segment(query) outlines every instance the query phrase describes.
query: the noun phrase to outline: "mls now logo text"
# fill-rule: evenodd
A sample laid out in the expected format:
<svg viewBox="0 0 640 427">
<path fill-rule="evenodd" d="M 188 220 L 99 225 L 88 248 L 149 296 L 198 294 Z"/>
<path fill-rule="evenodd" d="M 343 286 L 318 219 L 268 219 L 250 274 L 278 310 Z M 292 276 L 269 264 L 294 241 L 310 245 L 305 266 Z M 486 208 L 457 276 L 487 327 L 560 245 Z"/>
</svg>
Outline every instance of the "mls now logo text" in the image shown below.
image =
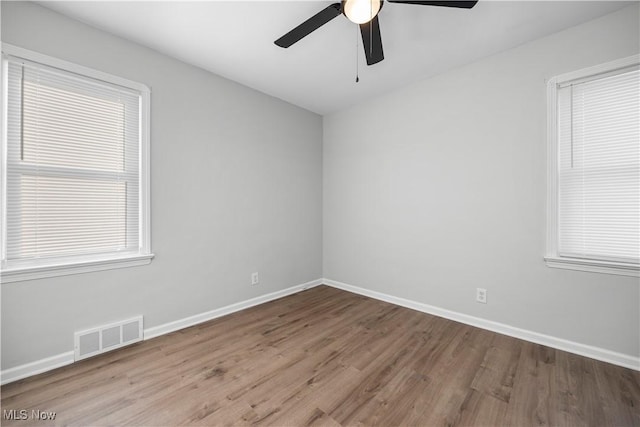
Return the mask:
<svg viewBox="0 0 640 427">
<path fill-rule="evenodd" d="M 3 418 L 6 420 L 40 420 L 45 421 L 50 420 L 54 420 L 56 416 L 56 412 L 50 411 L 33 410 L 29 411 L 25 409 L 20 410 L 16 409 L 9 410 L 3 410 Z"/>
</svg>

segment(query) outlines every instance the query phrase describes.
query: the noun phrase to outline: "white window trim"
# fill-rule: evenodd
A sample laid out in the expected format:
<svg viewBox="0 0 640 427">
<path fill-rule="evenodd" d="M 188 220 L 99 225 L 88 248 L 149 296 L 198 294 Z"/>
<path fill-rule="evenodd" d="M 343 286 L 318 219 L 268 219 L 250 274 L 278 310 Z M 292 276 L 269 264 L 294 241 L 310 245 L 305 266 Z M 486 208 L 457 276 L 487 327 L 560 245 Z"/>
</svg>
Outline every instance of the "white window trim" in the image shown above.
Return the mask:
<svg viewBox="0 0 640 427">
<path fill-rule="evenodd" d="M 140 205 L 141 234 L 140 239 L 140 252 L 128 255 L 89 256 L 69 262 L 60 261 L 50 264 L 24 265 L 0 271 L 0 282 L 4 283 L 52 277 L 143 265 L 149 264 L 155 255 L 151 251 L 150 228 L 150 119 L 149 115 L 150 101 L 150 88 L 146 85 L 66 61 L 8 44 L 2 42 L 2 54 L 20 58 L 63 70 L 136 90 L 141 93 Z M 3 260 L 6 246 L 6 179 L 1 179 L 4 185 L 0 186 L 0 202 L 2 222 L 0 224 L 0 249 Z M 6 173 L 5 169 L 7 149 L 7 113 L 6 108 L 1 117 L 0 129 L 2 133 L 2 148 L 0 152 L 0 176 L 4 177 Z M 6 106 L 6 87 L 7 71 L 3 66 L 2 75 L 2 101 Z"/>
<path fill-rule="evenodd" d="M 545 262 L 548 267 L 618 275 L 640 277 L 640 267 L 635 264 L 565 257 L 558 254 L 558 176 L 557 165 L 558 157 L 557 124 L 557 86 L 560 84 L 636 65 L 640 62 L 640 55 L 634 55 L 622 59 L 560 75 L 549 80 L 547 84 L 547 139 L 548 143 L 547 150 L 547 233 Z"/>
</svg>

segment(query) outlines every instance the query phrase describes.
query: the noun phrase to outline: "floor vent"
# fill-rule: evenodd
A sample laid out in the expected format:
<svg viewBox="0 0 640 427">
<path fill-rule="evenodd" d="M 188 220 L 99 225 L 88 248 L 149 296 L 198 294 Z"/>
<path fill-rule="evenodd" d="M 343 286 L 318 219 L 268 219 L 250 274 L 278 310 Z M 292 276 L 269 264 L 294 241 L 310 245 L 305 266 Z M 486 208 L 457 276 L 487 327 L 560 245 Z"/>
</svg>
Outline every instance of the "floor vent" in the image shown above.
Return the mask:
<svg viewBox="0 0 640 427">
<path fill-rule="evenodd" d="M 139 316 L 129 319 L 74 333 L 74 343 L 75 361 L 80 360 L 137 342 L 142 340 L 143 336 L 143 316 Z"/>
</svg>

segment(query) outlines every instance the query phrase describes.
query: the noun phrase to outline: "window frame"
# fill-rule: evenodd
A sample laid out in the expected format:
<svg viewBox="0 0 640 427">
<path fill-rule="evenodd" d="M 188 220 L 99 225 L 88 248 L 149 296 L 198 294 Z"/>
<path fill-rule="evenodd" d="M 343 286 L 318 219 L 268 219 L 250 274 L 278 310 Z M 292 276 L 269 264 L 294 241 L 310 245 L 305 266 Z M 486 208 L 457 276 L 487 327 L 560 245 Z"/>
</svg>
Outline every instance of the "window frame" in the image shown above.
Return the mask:
<svg viewBox="0 0 640 427">
<path fill-rule="evenodd" d="M 551 78 L 547 83 L 547 221 L 546 246 L 545 262 L 548 267 L 618 275 L 640 277 L 640 264 L 562 256 L 558 253 L 558 232 L 559 224 L 558 201 L 558 172 L 557 93 L 558 85 L 578 80 L 591 80 L 597 76 L 608 74 L 624 68 L 640 65 L 640 55 L 634 55 L 625 58 L 567 73 Z"/>
<path fill-rule="evenodd" d="M 146 85 L 96 70 L 8 44 L 2 42 L 2 79 L 1 83 L 2 93 L 3 113 L 0 119 L 1 142 L 0 159 L 0 174 L 2 181 L 0 188 L 0 205 L 2 221 L 0 223 L 0 281 L 4 283 L 44 278 L 149 264 L 155 255 L 151 251 L 150 222 L 150 88 Z M 6 266 L 7 222 L 7 149 L 8 145 L 7 108 L 7 92 L 8 82 L 7 63 L 4 59 L 8 56 L 55 68 L 87 78 L 95 79 L 134 90 L 140 93 L 139 190 L 139 249 L 136 253 L 118 254 L 114 253 L 81 255 L 66 258 L 62 257 L 36 261 L 14 262 L 11 266 Z"/>
</svg>

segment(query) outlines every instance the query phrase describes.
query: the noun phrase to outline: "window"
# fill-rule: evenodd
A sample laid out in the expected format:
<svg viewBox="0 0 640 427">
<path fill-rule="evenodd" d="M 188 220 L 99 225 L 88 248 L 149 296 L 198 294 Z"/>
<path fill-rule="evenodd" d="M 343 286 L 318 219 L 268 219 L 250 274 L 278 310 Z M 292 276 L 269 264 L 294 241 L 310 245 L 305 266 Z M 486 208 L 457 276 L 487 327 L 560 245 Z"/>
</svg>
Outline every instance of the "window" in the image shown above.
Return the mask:
<svg viewBox="0 0 640 427">
<path fill-rule="evenodd" d="M 551 80 L 548 87 L 549 111 L 549 178 L 547 266 L 616 274 L 638 276 L 640 256 L 640 83 L 639 56 L 629 58 L 557 77 Z"/>
<path fill-rule="evenodd" d="M 3 99 L 2 218 L 2 278 L 4 282 L 145 264 L 150 262 L 148 199 L 148 118 L 149 90 L 145 86 L 11 46 L 3 45 Z"/>
</svg>

